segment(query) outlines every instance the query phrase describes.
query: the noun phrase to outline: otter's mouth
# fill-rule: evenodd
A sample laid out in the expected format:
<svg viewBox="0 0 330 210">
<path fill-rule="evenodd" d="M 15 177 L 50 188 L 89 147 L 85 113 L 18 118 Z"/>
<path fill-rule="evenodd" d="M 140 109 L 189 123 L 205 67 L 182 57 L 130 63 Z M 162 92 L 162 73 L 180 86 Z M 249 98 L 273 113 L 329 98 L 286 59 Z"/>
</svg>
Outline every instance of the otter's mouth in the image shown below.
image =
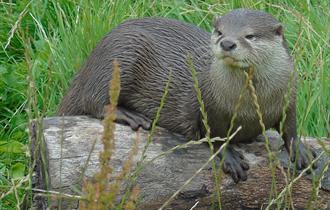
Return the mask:
<svg viewBox="0 0 330 210">
<path fill-rule="evenodd" d="M 223 60 L 224 64 L 229 65 L 227 66 L 238 68 L 248 68 L 250 65 L 246 62 L 245 61 L 234 58 L 232 56 L 228 56 L 226 55 L 221 58 Z"/>
</svg>

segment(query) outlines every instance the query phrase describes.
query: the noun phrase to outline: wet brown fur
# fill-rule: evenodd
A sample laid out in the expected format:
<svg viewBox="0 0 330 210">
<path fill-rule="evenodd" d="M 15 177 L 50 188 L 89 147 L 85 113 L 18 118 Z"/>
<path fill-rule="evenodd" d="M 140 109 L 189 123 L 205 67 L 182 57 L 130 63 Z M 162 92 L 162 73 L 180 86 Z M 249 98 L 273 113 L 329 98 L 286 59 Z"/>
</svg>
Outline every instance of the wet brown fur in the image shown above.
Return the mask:
<svg viewBox="0 0 330 210">
<path fill-rule="evenodd" d="M 119 61 L 121 72 L 121 83 L 122 89 L 120 94 L 119 105 L 127 109 L 142 113 L 150 119 L 154 118 L 168 78 L 169 71 L 172 70 L 172 81 L 169 87 L 169 94 L 159 120 L 159 125 L 172 131 L 185 135 L 189 138 L 198 138 L 200 126 L 199 107 L 194 89 L 190 70 L 187 66 L 187 55 L 189 54 L 193 57 L 194 63 L 199 74 L 201 77 L 210 67 L 211 56 L 209 44 L 210 34 L 194 26 L 174 20 L 162 18 L 147 18 L 127 21 L 111 31 L 96 47 L 79 73 L 75 77 L 69 90 L 59 107 L 58 115 L 90 115 L 98 118 L 102 117 L 104 105 L 109 104 L 108 89 L 108 84 L 111 78 L 112 63 L 115 58 Z"/>
</svg>

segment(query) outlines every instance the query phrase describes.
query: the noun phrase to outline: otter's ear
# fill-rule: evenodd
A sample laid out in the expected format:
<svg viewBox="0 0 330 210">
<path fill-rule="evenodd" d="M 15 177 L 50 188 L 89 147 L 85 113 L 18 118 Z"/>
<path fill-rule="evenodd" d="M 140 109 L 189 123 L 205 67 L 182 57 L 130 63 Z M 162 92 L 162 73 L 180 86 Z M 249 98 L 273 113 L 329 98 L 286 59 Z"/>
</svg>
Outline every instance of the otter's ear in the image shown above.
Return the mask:
<svg viewBox="0 0 330 210">
<path fill-rule="evenodd" d="M 275 26 L 273 28 L 276 35 L 281 36 L 283 35 L 284 29 L 282 25 L 283 24 L 278 23 L 280 24 L 273 25 Z"/>
<path fill-rule="evenodd" d="M 213 19 L 213 26 L 214 28 L 218 28 L 220 24 L 220 22 L 221 16 L 215 16 Z"/>
</svg>

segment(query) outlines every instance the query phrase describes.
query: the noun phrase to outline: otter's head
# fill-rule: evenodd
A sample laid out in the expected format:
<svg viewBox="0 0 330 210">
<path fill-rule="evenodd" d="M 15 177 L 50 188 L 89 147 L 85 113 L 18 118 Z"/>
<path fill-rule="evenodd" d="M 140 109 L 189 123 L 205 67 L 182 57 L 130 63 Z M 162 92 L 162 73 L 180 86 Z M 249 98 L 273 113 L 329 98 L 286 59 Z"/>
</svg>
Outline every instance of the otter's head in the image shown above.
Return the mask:
<svg viewBox="0 0 330 210">
<path fill-rule="evenodd" d="M 228 13 L 221 17 L 216 17 L 214 20 L 214 31 L 211 40 L 211 46 L 214 54 L 218 61 L 222 62 L 229 67 L 238 68 L 247 68 L 251 66 L 262 66 L 266 65 L 265 62 L 268 62 L 278 55 L 288 58 L 289 56 L 283 34 L 283 27 L 274 17 L 266 13 L 259 11 L 244 9 L 237 9 Z"/>
</svg>

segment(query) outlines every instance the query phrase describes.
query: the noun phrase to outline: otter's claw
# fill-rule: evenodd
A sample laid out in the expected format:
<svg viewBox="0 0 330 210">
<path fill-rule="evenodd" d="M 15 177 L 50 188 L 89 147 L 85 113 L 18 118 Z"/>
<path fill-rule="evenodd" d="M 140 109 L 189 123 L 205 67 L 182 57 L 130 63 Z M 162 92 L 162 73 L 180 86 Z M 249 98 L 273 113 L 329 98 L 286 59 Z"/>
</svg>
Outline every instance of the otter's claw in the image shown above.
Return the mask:
<svg viewBox="0 0 330 210">
<path fill-rule="evenodd" d="M 222 151 L 219 156 L 224 157 L 223 171 L 228 174 L 230 174 L 233 179 L 235 183 L 237 183 L 241 180 L 243 181 L 247 180 L 247 172 L 245 172 L 249 169 L 249 165 L 244 161 L 244 156 L 239 152 L 235 150 L 229 145 L 226 150 L 224 156 Z"/>
<path fill-rule="evenodd" d="M 316 156 L 316 155 L 315 151 L 308 149 L 304 144 L 299 141 L 297 141 L 292 144 L 293 148 L 291 156 L 291 161 L 296 163 L 296 166 L 298 170 L 304 169 L 305 168 L 309 166 L 312 161 Z M 317 164 L 316 163 L 312 165 L 313 169 L 315 169 L 317 168 Z"/>
</svg>

